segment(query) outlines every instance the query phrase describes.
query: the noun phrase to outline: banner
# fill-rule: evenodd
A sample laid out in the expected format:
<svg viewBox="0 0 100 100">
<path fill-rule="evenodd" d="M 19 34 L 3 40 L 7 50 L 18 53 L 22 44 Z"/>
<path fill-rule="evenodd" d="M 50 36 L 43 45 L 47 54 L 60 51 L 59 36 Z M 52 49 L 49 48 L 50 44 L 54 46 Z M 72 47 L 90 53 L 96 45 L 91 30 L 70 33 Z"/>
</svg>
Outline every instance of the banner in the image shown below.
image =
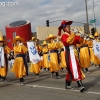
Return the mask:
<svg viewBox="0 0 100 100">
<path fill-rule="evenodd" d="M 41 59 L 36 48 L 34 44 L 34 42 L 27 42 L 28 49 L 30 60 L 33 64 L 34 64 L 38 63 Z"/>
<path fill-rule="evenodd" d="M 94 55 L 96 55 L 99 59 L 100 57 L 100 42 L 98 42 L 94 40 L 93 41 L 93 45 Z"/>
<path fill-rule="evenodd" d="M 1 66 L 4 67 L 4 60 L 5 62 L 4 57 L 4 48 L 2 47 L 0 47 L 0 68 Z"/>
</svg>

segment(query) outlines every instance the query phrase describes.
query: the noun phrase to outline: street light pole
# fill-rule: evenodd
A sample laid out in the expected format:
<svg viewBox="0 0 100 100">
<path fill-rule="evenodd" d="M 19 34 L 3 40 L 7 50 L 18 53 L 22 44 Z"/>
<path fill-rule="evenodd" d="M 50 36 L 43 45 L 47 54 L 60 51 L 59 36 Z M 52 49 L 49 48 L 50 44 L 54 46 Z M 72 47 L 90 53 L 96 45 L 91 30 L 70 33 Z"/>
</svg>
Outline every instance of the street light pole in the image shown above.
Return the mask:
<svg viewBox="0 0 100 100">
<path fill-rule="evenodd" d="M 95 15 L 94 8 L 94 0 L 92 0 L 92 11 L 93 21 L 95 19 Z M 93 25 L 95 29 L 96 27 L 96 26 L 94 22 Z"/>
<path fill-rule="evenodd" d="M 87 25 L 87 29 L 88 35 L 90 33 L 89 30 L 89 26 L 88 17 L 88 13 L 87 4 L 87 0 L 85 0 L 86 10 L 86 15 Z"/>
</svg>

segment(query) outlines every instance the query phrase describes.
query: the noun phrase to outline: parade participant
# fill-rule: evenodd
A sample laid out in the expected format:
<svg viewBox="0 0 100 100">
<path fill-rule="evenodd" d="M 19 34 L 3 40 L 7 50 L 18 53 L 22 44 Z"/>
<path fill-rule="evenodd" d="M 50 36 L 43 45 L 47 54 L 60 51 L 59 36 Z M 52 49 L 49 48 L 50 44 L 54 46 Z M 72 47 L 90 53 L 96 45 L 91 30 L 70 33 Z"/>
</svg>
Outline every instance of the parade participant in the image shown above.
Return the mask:
<svg viewBox="0 0 100 100">
<path fill-rule="evenodd" d="M 100 60 L 95 54 L 94 56 L 94 65 L 96 66 L 100 65 Z M 99 34 L 97 30 L 94 35 L 94 40 L 97 42 L 99 42 L 98 38 Z"/>
<path fill-rule="evenodd" d="M 80 52 L 79 51 L 80 55 L 79 58 L 81 67 L 85 69 L 87 71 L 85 72 L 89 74 L 91 72 L 88 71 L 88 67 L 90 67 L 90 57 L 89 53 L 88 40 L 86 39 L 84 39 L 84 41 L 80 43 L 80 48 L 79 46 Z M 83 34 L 85 34 L 81 32 L 83 31 L 80 31 L 80 34 Z"/>
<path fill-rule="evenodd" d="M 92 66 L 94 63 L 94 58 L 93 45 L 93 41 L 94 37 L 91 33 L 89 36 L 88 44 L 90 55 L 90 60 Z"/>
<path fill-rule="evenodd" d="M 84 40 L 82 39 L 84 38 L 80 38 L 84 35 L 78 36 L 75 35 L 76 32 L 72 32 L 70 29 L 70 25 L 74 22 L 70 21 L 64 21 L 66 20 L 62 21 L 61 26 L 57 29 L 59 29 L 58 35 L 60 36 L 61 34 L 61 30 L 65 31 L 64 32 L 62 35 L 61 40 L 63 43 L 65 47 L 66 51 L 66 55 L 67 69 L 68 72 L 67 73 L 65 83 L 66 81 L 66 85 L 65 88 L 68 89 L 73 89 L 71 86 L 71 82 L 73 81 L 77 81 L 78 87 L 79 85 L 80 92 L 82 92 L 86 89 L 83 87 L 82 80 L 83 78 L 84 80 L 84 77 L 80 66 L 78 60 L 74 51 L 74 49 L 75 45 L 80 43 Z"/>
<path fill-rule="evenodd" d="M 49 34 L 49 37 L 45 40 L 48 40 L 49 41 L 48 46 L 48 47 L 50 54 L 50 68 L 51 76 L 52 78 L 55 72 L 56 74 L 56 78 L 59 79 L 61 78 L 59 75 L 58 71 L 60 70 L 59 59 L 58 55 L 59 57 L 58 52 L 59 46 L 59 42 L 55 42 L 54 40 L 58 37 L 56 36 L 51 35 L 53 34 Z"/>
<path fill-rule="evenodd" d="M 34 64 L 31 62 L 30 68 L 30 72 L 35 73 L 37 79 L 38 77 L 39 79 L 39 75 L 41 68 L 41 61 L 37 62 L 39 63 Z M 34 37 L 32 37 L 32 41 L 34 42 L 35 47 L 38 52 L 39 55 L 41 51 L 41 49 L 38 42 L 39 40 Z"/>
<path fill-rule="evenodd" d="M 7 82 L 6 75 L 7 77 L 8 67 L 8 63 L 7 54 L 10 54 L 11 49 L 6 45 L 5 44 L 5 40 L 4 42 L 3 36 L 1 36 L 0 37 L 0 58 L 1 56 L 0 60 L 1 64 L 0 69 L 0 77 L 5 84 Z M 3 34 L 0 32 L 1 35 Z M 3 49 L 3 50 L 2 51 L 2 49 Z M 2 64 L 3 64 L 3 65 L 2 66 Z"/>
<path fill-rule="evenodd" d="M 67 67 L 65 56 L 65 52 L 66 54 L 65 49 L 65 48 L 62 42 L 61 43 L 61 38 L 59 38 L 60 50 L 60 63 L 61 71 L 63 71 L 63 69 Z"/>
<path fill-rule="evenodd" d="M 46 41 L 43 41 L 43 44 L 41 44 L 42 46 L 42 53 L 43 55 L 42 66 L 45 71 L 48 70 L 49 70 L 49 66 L 48 55 L 49 49 L 48 51 L 48 46 L 46 45 L 48 45 Z"/>
<path fill-rule="evenodd" d="M 12 68 L 12 72 L 14 72 L 16 76 L 16 78 L 19 78 L 20 80 L 20 85 L 24 85 L 24 78 L 23 77 L 27 75 L 28 75 L 28 68 L 27 63 L 25 57 L 26 59 L 25 54 L 26 54 L 28 50 L 26 46 L 24 46 L 23 41 L 24 43 L 24 39 L 19 36 L 16 36 L 15 40 L 14 38 L 12 42 L 16 45 L 13 47 L 13 49 L 15 57 L 14 64 Z"/>
</svg>

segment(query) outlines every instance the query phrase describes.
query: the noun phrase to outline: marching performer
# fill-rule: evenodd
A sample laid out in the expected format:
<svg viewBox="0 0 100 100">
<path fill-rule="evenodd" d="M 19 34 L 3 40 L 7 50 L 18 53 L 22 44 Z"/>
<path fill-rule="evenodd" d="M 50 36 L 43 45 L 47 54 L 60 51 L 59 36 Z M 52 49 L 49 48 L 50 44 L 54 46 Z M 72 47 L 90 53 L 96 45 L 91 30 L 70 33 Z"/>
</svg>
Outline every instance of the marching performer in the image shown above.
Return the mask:
<svg viewBox="0 0 100 100">
<path fill-rule="evenodd" d="M 59 47 L 59 42 L 55 42 L 54 40 L 58 37 L 56 36 L 51 35 L 53 34 L 49 34 L 49 37 L 45 40 L 48 40 L 49 41 L 48 46 L 49 51 L 50 55 L 50 67 L 51 77 L 53 77 L 53 74 L 56 73 L 56 78 L 58 79 L 62 78 L 59 76 L 58 70 L 59 72 L 60 68 L 59 62 L 60 64 L 59 59 L 58 50 L 60 46 Z"/>
<path fill-rule="evenodd" d="M 81 43 L 80 44 L 80 48 L 79 46 L 80 51 L 80 55 L 79 58 L 81 67 L 85 69 L 87 71 L 85 72 L 89 74 L 91 72 L 88 71 L 88 67 L 90 67 L 90 57 L 89 53 L 88 40 L 84 39 L 85 40 Z M 83 31 L 80 31 L 80 34 L 83 34 L 85 34 L 81 32 Z"/>
<path fill-rule="evenodd" d="M 94 37 L 91 33 L 89 36 L 88 45 L 90 53 L 90 60 L 92 66 L 94 63 L 94 58 L 93 45 L 93 41 Z"/>
<path fill-rule="evenodd" d="M 6 75 L 7 77 L 8 67 L 8 63 L 7 54 L 10 54 L 11 49 L 6 45 L 5 46 L 5 42 L 2 35 L 1 37 L 0 35 L 0 58 L 1 56 L 0 61 L 0 77 L 5 84 L 7 82 Z"/>
<path fill-rule="evenodd" d="M 68 89 L 73 89 L 71 86 L 71 82 L 73 81 L 77 81 L 78 87 L 79 85 L 80 92 L 82 92 L 86 89 L 83 87 L 82 80 L 83 78 L 84 80 L 84 77 L 80 66 L 78 60 L 74 51 L 75 48 L 74 48 L 76 44 L 78 44 L 82 42 L 83 40 L 84 39 L 80 38 L 83 37 L 81 34 L 81 37 L 80 36 L 76 36 L 75 33 L 77 32 L 71 32 L 70 27 L 70 25 L 74 22 L 70 21 L 64 21 L 66 20 L 62 21 L 61 26 L 57 29 L 59 29 L 58 35 L 60 36 L 61 34 L 61 30 L 65 31 L 64 32 L 62 35 L 61 40 L 63 43 L 65 47 L 66 51 L 66 56 L 67 68 L 67 72 L 68 70 L 66 77 L 66 84 L 65 88 Z"/>
<path fill-rule="evenodd" d="M 40 61 L 36 63 L 32 63 L 32 61 L 30 67 L 30 72 L 35 73 L 36 77 L 39 78 L 39 74 L 41 69 L 41 61 Z M 35 47 L 38 52 L 39 55 L 41 51 L 41 49 L 38 43 L 38 39 L 37 39 L 34 37 L 32 37 L 32 41 L 34 42 Z"/>
<path fill-rule="evenodd" d="M 97 66 L 99 65 L 100 67 L 100 60 L 95 54 L 94 57 L 94 65 Z M 99 42 L 98 38 L 99 34 L 97 30 L 94 35 L 95 38 L 93 39 L 97 42 Z"/>
<path fill-rule="evenodd" d="M 65 56 L 65 52 L 66 54 L 65 49 L 65 48 L 62 42 L 61 43 L 61 38 L 59 38 L 60 42 L 59 40 L 60 48 L 60 61 L 61 71 L 63 71 L 63 69 L 67 67 Z"/>
<path fill-rule="evenodd" d="M 48 45 L 46 41 L 43 41 L 42 48 L 43 58 L 42 62 L 42 66 L 46 72 L 46 70 L 49 70 L 49 66 L 48 55 L 49 50 L 47 45 Z"/>
<path fill-rule="evenodd" d="M 12 40 L 14 41 L 12 41 L 15 45 L 13 49 L 15 57 L 14 64 L 11 70 L 13 71 L 11 72 L 14 72 L 16 76 L 16 78 L 19 78 L 20 80 L 20 85 L 24 85 L 24 78 L 23 77 L 27 75 L 28 75 L 28 67 L 25 57 L 26 59 L 25 54 L 26 54 L 28 50 L 26 46 L 24 46 L 23 41 L 24 43 L 24 39 L 19 36 L 15 36 L 17 37 L 14 39 Z"/>
</svg>

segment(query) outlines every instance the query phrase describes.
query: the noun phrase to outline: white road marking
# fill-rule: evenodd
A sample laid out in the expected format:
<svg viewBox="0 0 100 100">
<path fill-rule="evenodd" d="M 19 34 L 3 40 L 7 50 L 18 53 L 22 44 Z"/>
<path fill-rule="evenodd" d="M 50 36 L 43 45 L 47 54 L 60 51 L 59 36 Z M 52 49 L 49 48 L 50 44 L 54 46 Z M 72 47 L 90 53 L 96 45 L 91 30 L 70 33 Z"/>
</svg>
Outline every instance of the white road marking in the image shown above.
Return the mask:
<svg viewBox="0 0 100 100">
<path fill-rule="evenodd" d="M 26 86 L 30 86 L 34 88 L 38 87 L 51 89 L 63 90 L 67 90 L 63 88 L 50 87 L 46 86 L 33 85 L 26 84 Z M 83 93 L 95 94 L 100 94 L 99 92 L 94 92 L 86 91 Z M 71 90 L 69 91 L 74 91 L 81 92 L 79 90 Z"/>
<path fill-rule="evenodd" d="M 26 84 L 23 86 L 26 86 L 36 88 L 40 88 L 38 87 L 43 88 L 51 89 L 60 90 L 67 90 L 63 88 L 52 87 L 44 86 L 36 85 Z M 100 92 L 94 92 L 86 91 L 83 93 L 94 94 L 100 95 Z M 10 83 L 6 83 L 8 84 L 17 85 L 21 85 L 17 83 L 13 83 L 9 82 Z M 72 91 L 81 92 L 79 90 L 70 90 L 68 91 Z M 0 83 L 1 83 L 1 82 L 0 81 Z"/>
</svg>

